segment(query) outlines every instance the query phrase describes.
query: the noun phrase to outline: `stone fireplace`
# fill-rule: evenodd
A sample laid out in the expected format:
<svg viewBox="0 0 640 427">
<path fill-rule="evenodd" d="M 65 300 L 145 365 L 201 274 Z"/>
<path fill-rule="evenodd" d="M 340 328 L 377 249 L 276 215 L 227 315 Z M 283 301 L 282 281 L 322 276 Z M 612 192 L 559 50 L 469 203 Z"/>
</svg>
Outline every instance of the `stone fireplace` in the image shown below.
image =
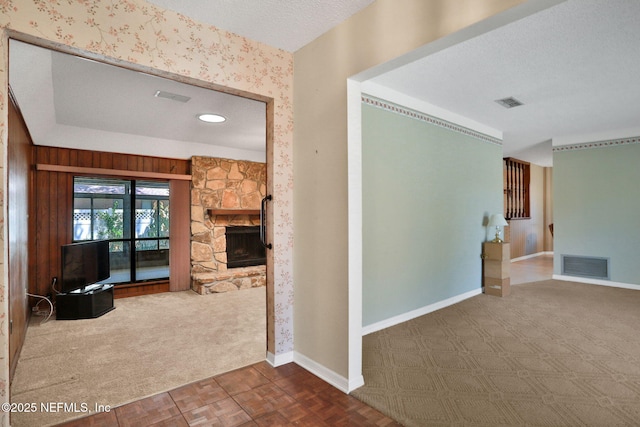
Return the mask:
<svg viewBox="0 0 640 427">
<path fill-rule="evenodd" d="M 254 234 L 259 224 L 259 212 L 261 201 L 266 193 L 266 165 L 262 163 L 203 157 L 192 157 L 191 210 L 191 275 L 192 289 L 201 294 L 225 292 L 266 285 L 266 268 L 264 264 L 256 265 L 255 261 L 248 263 L 236 260 L 229 265 L 229 257 L 227 251 L 227 243 L 240 240 L 241 246 L 249 242 L 251 248 L 243 247 L 233 249 L 240 258 L 260 258 L 256 252 L 254 237 L 248 234 Z M 237 234 L 246 234 L 238 238 Z"/>
</svg>

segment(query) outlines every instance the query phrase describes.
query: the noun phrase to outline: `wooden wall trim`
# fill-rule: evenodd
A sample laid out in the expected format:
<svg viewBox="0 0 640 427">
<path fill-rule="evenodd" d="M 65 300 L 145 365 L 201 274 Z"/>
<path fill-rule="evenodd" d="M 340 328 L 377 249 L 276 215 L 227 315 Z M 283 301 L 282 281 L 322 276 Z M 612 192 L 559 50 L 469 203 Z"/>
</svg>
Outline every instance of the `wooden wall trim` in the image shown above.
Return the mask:
<svg viewBox="0 0 640 427">
<path fill-rule="evenodd" d="M 169 234 L 170 246 L 170 291 L 178 291 L 189 290 L 191 287 L 191 233 L 189 232 L 191 228 L 191 207 L 190 198 L 191 194 L 190 183 L 183 181 L 170 181 L 170 200 L 169 204 L 171 223 Z"/>
<path fill-rule="evenodd" d="M 208 209 L 209 214 L 210 216 L 225 215 L 229 216 L 238 215 L 260 215 L 261 210 L 257 209 Z"/>
<path fill-rule="evenodd" d="M 115 299 L 146 295 L 168 292 L 170 291 L 170 286 L 168 282 L 164 281 L 165 282 L 143 283 L 137 283 L 125 285 L 119 285 L 114 287 L 114 297 Z"/>
<path fill-rule="evenodd" d="M 36 164 L 36 171 L 62 172 L 67 173 L 100 175 L 138 178 L 161 179 L 173 180 L 190 181 L 191 179 L 191 175 L 179 174 L 161 173 L 155 172 L 135 171 L 112 169 L 83 167 L 42 164 Z"/>
</svg>

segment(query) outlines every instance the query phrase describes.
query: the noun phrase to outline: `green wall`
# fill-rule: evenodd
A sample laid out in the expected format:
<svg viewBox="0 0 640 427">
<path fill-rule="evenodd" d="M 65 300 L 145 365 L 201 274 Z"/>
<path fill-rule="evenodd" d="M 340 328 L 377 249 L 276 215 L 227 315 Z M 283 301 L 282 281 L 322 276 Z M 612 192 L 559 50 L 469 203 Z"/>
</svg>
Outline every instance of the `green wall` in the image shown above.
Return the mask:
<svg viewBox="0 0 640 427">
<path fill-rule="evenodd" d="M 628 284 L 640 284 L 640 263 L 637 258 L 640 250 L 640 143 L 613 147 L 571 150 L 555 152 L 553 173 L 554 195 L 554 274 L 561 274 L 561 254 L 610 258 L 610 281 Z"/>
<path fill-rule="evenodd" d="M 501 146 L 419 120 L 364 104 L 362 108 L 363 222 L 363 326 L 367 326 L 481 287 L 481 248 L 487 234 L 483 224 L 490 214 L 502 212 L 502 151 Z"/>
</svg>

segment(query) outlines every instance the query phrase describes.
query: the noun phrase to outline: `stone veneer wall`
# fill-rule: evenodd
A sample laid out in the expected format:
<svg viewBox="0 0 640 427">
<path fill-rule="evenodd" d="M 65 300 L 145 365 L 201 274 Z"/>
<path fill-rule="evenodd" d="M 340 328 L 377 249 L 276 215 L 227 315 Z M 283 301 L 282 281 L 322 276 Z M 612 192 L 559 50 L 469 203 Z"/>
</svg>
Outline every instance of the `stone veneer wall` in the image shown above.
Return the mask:
<svg viewBox="0 0 640 427">
<path fill-rule="evenodd" d="M 248 287 L 265 286 L 265 266 L 227 269 L 226 244 L 226 236 L 225 231 L 227 226 L 244 226 L 259 225 L 259 215 L 233 215 L 232 209 L 260 209 L 261 201 L 266 194 L 266 164 L 255 162 L 203 157 L 192 157 L 191 210 L 191 267 L 192 289 L 202 294 L 240 289 Z M 230 209 L 230 214 L 209 216 L 208 209 Z"/>
</svg>

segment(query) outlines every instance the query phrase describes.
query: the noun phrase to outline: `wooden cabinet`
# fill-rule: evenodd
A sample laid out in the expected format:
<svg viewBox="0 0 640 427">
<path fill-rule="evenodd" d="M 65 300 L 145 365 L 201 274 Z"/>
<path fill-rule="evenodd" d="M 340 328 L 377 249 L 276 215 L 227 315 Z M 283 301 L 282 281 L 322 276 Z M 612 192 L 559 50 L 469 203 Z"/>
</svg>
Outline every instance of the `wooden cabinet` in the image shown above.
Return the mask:
<svg viewBox="0 0 640 427">
<path fill-rule="evenodd" d="M 504 243 L 485 242 L 483 246 L 483 279 L 484 293 L 490 295 L 499 296 L 501 297 L 510 295 L 510 243 Z"/>
</svg>

